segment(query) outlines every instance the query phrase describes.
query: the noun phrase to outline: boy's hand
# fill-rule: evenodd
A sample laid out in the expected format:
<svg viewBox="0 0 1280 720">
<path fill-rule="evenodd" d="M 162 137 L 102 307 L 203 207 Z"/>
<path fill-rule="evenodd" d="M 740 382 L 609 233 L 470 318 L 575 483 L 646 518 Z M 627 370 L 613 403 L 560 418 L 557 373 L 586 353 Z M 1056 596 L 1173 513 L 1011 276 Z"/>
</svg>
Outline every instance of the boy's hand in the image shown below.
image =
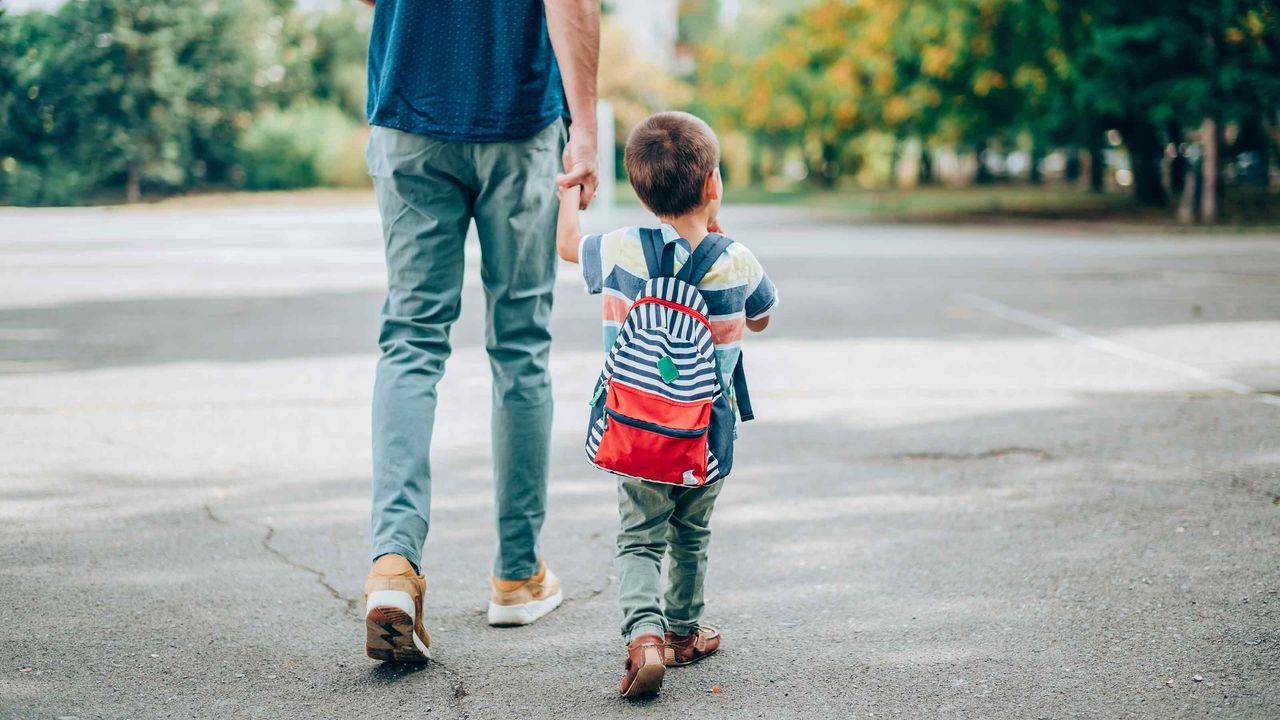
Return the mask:
<svg viewBox="0 0 1280 720">
<path fill-rule="evenodd" d="M 726 234 L 722 227 L 720 225 L 716 217 L 709 218 L 707 231 L 719 234 Z"/>
<path fill-rule="evenodd" d="M 557 186 L 557 190 L 556 193 L 562 204 L 575 198 L 580 196 L 582 189 L 581 185 L 574 185 L 569 187 Z M 570 203 L 575 205 L 578 203 Z"/>
<path fill-rule="evenodd" d="M 568 187 L 559 186 L 556 191 L 560 202 L 556 233 L 556 244 L 558 255 L 563 259 L 569 262 L 578 262 L 579 243 L 581 234 L 578 215 L 583 189 L 579 184 Z"/>
</svg>

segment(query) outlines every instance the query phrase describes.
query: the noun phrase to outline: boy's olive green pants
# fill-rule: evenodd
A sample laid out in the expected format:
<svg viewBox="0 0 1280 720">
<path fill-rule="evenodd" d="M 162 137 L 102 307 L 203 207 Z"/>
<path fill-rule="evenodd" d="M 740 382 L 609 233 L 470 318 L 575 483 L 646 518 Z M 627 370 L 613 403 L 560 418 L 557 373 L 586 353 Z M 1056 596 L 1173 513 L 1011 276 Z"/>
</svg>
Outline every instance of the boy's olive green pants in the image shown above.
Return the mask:
<svg viewBox="0 0 1280 720">
<path fill-rule="evenodd" d="M 664 629 L 683 636 L 696 631 L 703 611 L 703 590 L 710 537 L 709 520 L 723 481 L 696 489 L 620 477 L 617 482 L 621 527 L 617 543 L 616 569 L 619 580 L 619 596 L 623 614 L 622 635 L 628 642 L 643 634 L 663 635 Z M 662 606 L 661 564 L 664 553 L 669 555 L 668 582 L 665 594 L 665 612 Z"/>
<path fill-rule="evenodd" d="M 464 244 L 470 223 L 475 220 L 480 245 L 487 325 L 486 345 L 492 377 L 492 450 L 498 538 L 494 575 L 505 580 L 531 577 L 539 567 L 538 536 L 544 519 L 552 403 L 548 361 L 550 338 L 548 330 L 556 268 L 555 224 L 558 207 L 554 177 L 560 169 L 566 128 L 559 119 L 526 141 L 491 143 L 451 142 L 380 127 L 373 128 L 366 155 L 382 219 L 389 289 L 381 315 L 380 349 L 373 399 L 373 557 L 397 552 L 419 566 L 429 524 L 431 477 L 429 455 L 436 408 L 436 387 L 451 351 L 448 331 L 459 315 L 464 272 Z"/>
</svg>

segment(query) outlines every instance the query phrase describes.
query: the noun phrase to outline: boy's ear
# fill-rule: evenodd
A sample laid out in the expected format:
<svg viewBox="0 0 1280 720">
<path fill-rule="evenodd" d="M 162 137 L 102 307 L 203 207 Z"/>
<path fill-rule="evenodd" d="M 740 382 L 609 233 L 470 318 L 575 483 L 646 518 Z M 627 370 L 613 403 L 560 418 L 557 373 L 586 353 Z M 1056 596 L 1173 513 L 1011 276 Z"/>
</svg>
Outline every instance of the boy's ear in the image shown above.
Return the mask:
<svg viewBox="0 0 1280 720">
<path fill-rule="evenodd" d="M 708 175 L 703 188 L 704 203 L 720 199 L 720 171 L 718 167 L 714 171 Z"/>
</svg>

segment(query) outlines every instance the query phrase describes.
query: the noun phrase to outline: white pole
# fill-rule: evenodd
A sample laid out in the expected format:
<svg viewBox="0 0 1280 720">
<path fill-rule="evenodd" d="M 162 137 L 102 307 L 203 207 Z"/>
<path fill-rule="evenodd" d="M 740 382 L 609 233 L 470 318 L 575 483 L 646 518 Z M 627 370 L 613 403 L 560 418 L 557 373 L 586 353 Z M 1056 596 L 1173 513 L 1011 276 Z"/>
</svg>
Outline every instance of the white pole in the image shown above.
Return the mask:
<svg viewBox="0 0 1280 720">
<path fill-rule="evenodd" d="M 614 114 L 612 106 L 608 101 L 598 101 L 597 106 L 597 127 L 598 141 L 599 183 L 595 199 L 591 207 L 599 213 L 602 225 L 609 225 L 616 205 L 615 130 Z"/>
</svg>

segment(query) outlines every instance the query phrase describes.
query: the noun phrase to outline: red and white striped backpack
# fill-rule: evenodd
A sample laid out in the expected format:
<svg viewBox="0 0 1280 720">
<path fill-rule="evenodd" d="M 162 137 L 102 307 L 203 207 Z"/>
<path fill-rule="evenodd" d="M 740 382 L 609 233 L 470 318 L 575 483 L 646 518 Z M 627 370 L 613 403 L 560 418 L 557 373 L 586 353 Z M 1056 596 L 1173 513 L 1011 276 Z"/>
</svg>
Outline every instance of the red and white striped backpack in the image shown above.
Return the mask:
<svg viewBox="0 0 1280 720">
<path fill-rule="evenodd" d="M 697 247 L 678 273 L 673 272 L 675 244 L 665 243 L 659 230 L 642 229 L 640 233 L 650 277 L 630 308 L 595 387 L 585 449 L 588 460 L 597 467 L 616 474 L 664 484 L 698 487 L 727 476 L 732 466 L 735 414 L 721 381 L 706 304 L 697 287 L 709 269 L 733 241 L 719 234 L 709 234 Z M 733 375 L 735 398 L 743 421 L 753 419 L 740 359 Z"/>
</svg>

